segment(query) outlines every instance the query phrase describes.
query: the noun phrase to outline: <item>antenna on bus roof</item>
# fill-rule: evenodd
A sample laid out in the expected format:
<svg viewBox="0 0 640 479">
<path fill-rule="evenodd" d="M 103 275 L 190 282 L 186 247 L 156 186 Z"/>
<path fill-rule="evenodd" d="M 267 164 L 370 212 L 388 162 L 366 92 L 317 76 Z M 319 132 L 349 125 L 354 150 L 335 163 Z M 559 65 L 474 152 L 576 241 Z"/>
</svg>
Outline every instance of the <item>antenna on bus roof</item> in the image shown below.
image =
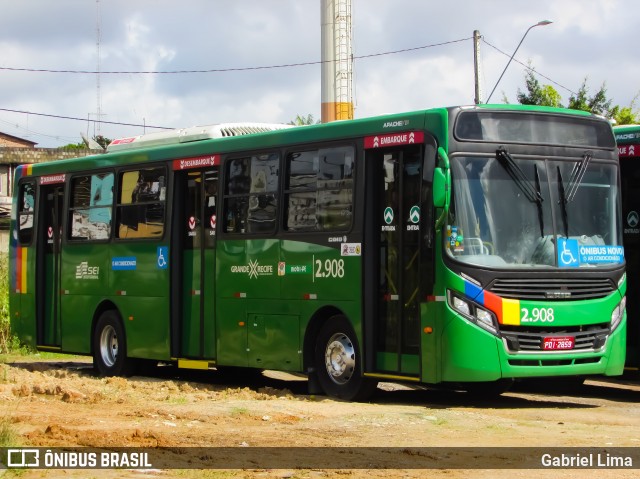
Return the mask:
<svg viewBox="0 0 640 479">
<path fill-rule="evenodd" d="M 104 151 L 104 149 L 99 143 L 82 132 L 80 132 L 80 134 L 84 142 L 90 150 L 97 150 Z"/>
<path fill-rule="evenodd" d="M 186 128 L 152 133 L 114 140 L 107 146 L 107 152 L 137 149 L 147 147 L 173 145 L 177 144 L 210 139 L 237 136 L 267 132 L 295 127 L 293 125 L 283 124 L 257 123 L 225 123 L 205 126 L 197 126 Z"/>
</svg>

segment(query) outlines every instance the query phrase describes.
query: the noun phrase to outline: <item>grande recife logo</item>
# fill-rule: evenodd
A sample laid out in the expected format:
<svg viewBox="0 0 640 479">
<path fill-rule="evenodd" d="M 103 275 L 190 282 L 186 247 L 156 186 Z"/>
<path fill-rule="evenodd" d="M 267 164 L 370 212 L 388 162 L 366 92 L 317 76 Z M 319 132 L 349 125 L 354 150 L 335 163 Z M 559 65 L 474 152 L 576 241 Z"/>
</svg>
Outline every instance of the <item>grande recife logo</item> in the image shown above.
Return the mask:
<svg viewBox="0 0 640 479">
<path fill-rule="evenodd" d="M 258 278 L 260 276 L 272 276 L 274 273 L 274 267 L 271 265 L 263 265 L 259 264 L 258 260 L 250 260 L 248 265 L 234 265 L 230 267 L 230 273 L 238 273 L 247 274 L 249 278 L 254 279 Z"/>
</svg>

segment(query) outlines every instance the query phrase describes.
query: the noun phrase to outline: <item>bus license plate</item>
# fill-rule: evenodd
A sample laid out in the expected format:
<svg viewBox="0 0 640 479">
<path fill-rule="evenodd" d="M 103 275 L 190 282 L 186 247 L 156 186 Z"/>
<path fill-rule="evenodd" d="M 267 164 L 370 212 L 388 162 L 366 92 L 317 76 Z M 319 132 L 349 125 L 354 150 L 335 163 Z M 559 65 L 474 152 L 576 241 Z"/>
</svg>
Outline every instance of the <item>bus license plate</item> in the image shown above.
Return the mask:
<svg viewBox="0 0 640 479">
<path fill-rule="evenodd" d="M 575 342 L 575 337 L 565 336 L 567 337 L 543 337 L 543 350 L 569 350 L 574 348 Z"/>
</svg>

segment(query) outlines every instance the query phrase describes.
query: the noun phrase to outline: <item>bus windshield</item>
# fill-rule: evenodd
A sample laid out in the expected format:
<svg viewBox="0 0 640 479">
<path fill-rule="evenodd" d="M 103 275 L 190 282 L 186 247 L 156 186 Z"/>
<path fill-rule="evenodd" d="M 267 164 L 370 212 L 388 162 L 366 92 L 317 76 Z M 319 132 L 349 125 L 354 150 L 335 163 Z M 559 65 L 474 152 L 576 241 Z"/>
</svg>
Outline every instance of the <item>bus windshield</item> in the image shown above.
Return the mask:
<svg viewBox="0 0 640 479">
<path fill-rule="evenodd" d="M 451 167 L 453 184 L 452 201 L 446 235 L 446 249 L 456 260 L 471 264 L 495 268 L 547 267 L 578 268 L 608 266 L 623 262 L 621 226 L 619 222 L 619 193 L 617 183 L 617 165 L 592 160 L 589 151 L 582 158 L 514 157 L 504 150 L 498 150 L 495 156 L 452 156 Z"/>
</svg>

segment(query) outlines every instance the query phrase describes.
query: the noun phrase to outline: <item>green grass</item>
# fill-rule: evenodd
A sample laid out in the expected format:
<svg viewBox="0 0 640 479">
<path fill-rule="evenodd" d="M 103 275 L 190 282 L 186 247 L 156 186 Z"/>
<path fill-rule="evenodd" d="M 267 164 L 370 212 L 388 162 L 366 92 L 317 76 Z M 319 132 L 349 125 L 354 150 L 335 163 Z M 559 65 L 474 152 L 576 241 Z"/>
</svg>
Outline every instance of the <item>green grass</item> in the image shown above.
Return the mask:
<svg viewBox="0 0 640 479">
<path fill-rule="evenodd" d="M 2 417 L 0 420 L 0 447 L 9 447 L 18 445 L 18 440 L 19 436 L 15 429 L 13 425 L 10 417 Z"/>
<path fill-rule="evenodd" d="M 9 279 L 8 268 L 8 255 L 5 253 L 0 253 L 0 353 L 4 353 L 9 352 L 9 347 L 13 346 L 10 328 L 9 313 L 9 306 L 8 283 Z"/>
<path fill-rule="evenodd" d="M 25 355 L 31 352 L 25 347 L 21 345 L 19 339 L 11 333 L 9 305 L 9 280 L 8 255 L 5 253 L 0 253 L 0 354 L 4 355 L 9 354 Z"/>
</svg>

